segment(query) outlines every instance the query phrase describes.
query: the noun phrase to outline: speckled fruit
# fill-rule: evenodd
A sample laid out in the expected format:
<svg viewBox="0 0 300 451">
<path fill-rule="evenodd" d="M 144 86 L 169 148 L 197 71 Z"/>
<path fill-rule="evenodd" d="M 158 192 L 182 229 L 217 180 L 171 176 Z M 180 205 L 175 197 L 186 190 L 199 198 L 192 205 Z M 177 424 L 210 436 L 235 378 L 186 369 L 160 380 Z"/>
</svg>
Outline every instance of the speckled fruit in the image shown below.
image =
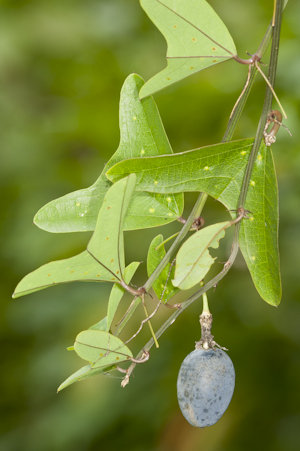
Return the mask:
<svg viewBox="0 0 300 451">
<path fill-rule="evenodd" d="M 191 352 L 184 360 L 179 371 L 177 383 L 177 393 L 179 405 L 183 415 L 188 422 L 193 426 L 198 427 L 204 427 L 213 425 L 219 420 L 226 410 L 229 405 L 233 394 L 235 382 L 235 372 L 233 364 L 228 355 L 223 351 L 219 349 L 215 350 L 211 349 L 206 350 L 202 349 L 198 349 Z"/>
</svg>

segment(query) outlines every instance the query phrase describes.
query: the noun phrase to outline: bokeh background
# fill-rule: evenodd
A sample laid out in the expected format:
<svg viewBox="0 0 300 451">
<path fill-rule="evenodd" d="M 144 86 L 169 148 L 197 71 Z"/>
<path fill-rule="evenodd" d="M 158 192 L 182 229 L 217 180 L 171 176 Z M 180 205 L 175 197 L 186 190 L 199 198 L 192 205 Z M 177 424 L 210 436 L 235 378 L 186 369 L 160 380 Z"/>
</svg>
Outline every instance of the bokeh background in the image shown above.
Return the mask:
<svg viewBox="0 0 300 451">
<path fill-rule="evenodd" d="M 83 250 L 91 234 L 49 234 L 32 225 L 32 218 L 39 208 L 52 199 L 92 184 L 119 143 L 118 114 L 119 93 L 125 78 L 134 71 L 147 79 L 165 66 L 166 45 L 163 38 L 144 13 L 137 0 L 2 0 L 0 6 L 0 128 L 1 244 L 0 248 L 1 306 L 1 430 L 0 451 L 92 451 L 96 450 L 165 451 L 236 451 L 240 450 L 295 451 L 300 449 L 300 277 L 299 138 L 300 58 L 299 2 L 290 2 L 284 15 L 276 90 L 289 116 L 287 124 L 293 134 L 293 139 L 282 129 L 273 148 L 280 190 L 280 245 L 283 292 L 282 304 L 277 309 L 266 304 L 258 297 L 241 255 L 229 274 L 209 296 L 214 322 L 213 333 L 220 344 L 227 347 L 236 369 L 236 390 L 227 412 L 215 426 L 203 430 L 191 427 L 180 414 L 176 397 L 176 380 L 180 364 L 200 337 L 198 316 L 201 312 L 201 301 L 195 302 L 161 338 L 159 350 L 153 349 L 149 363 L 137 367 L 128 387 L 121 389 L 119 378 L 100 376 L 78 383 L 56 395 L 59 384 L 85 363 L 65 349 L 72 344 L 77 333 L 103 318 L 110 287 L 105 284 L 69 284 L 42 291 L 16 300 L 10 299 L 14 288 L 23 276 L 48 261 L 69 257 Z M 247 69 L 231 60 L 195 75 L 154 96 L 175 153 L 221 141 L 230 112 L 244 84 Z M 273 0 L 214 0 L 210 2 L 226 23 L 237 45 L 239 56 L 244 57 L 246 51 L 255 52 L 272 14 Z M 235 139 L 253 136 L 260 116 L 265 90 L 265 82 L 258 77 L 235 135 Z M 169 234 L 180 228 L 174 224 L 163 228 L 126 233 L 127 261 L 144 260 L 151 239 L 159 233 Z M 210 200 L 203 213 L 208 224 L 229 217 L 222 206 Z M 146 327 L 132 346 L 136 353 L 148 339 L 150 331 Z M 224 261 L 230 250 L 230 239 L 222 245 L 218 261 Z M 126 331 L 129 337 L 136 330 L 142 317 L 141 311 Z M 134 281 L 138 286 L 146 278 L 145 263 Z M 153 325 L 158 326 L 171 312 L 161 311 Z M 195 199 L 195 193 L 186 196 L 187 213 Z M 126 309 L 129 298 L 123 301 Z"/>
</svg>

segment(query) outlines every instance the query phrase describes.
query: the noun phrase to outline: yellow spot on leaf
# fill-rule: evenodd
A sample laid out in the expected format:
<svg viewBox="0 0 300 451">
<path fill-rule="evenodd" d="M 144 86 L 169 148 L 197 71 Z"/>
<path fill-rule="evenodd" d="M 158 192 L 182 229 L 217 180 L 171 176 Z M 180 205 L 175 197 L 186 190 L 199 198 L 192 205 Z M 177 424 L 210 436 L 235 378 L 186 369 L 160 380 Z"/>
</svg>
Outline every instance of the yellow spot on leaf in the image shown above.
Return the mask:
<svg viewBox="0 0 300 451">
<path fill-rule="evenodd" d="M 168 202 L 171 202 L 172 200 L 169 196 L 167 199 Z"/>
<path fill-rule="evenodd" d="M 250 181 L 251 186 L 255 186 L 256 182 L 255 184 L 255 181 Z"/>
<path fill-rule="evenodd" d="M 253 256 L 250 258 L 254 261 L 256 258 L 257 257 Z"/>
<path fill-rule="evenodd" d="M 215 60 L 212 60 L 212 62 L 217 62 L 216 58 Z"/>
<path fill-rule="evenodd" d="M 157 185 L 158 183 L 159 182 L 155 180 L 154 183 L 154 185 Z"/>
<path fill-rule="evenodd" d="M 250 217 L 249 220 L 252 221 L 255 219 L 252 217 Z"/>
<path fill-rule="evenodd" d="M 154 213 L 155 211 L 155 209 L 154 208 L 150 208 L 149 211 L 150 213 Z"/>
<path fill-rule="evenodd" d="M 177 27 L 177 25 L 174 25 L 175 30 Z"/>
<path fill-rule="evenodd" d="M 262 156 L 260 155 L 258 155 L 258 160 L 261 161 L 262 160 Z"/>
<path fill-rule="evenodd" d="M 207 171 L 208 169 L 209 171 L 209 167 L 207 166 L 203 169 Z"/>
<path fill-rule="evenodd" d="M 242 151 L 241 154 L 242 156 L 246 155 L 246 151 Z"/>
<path fill-rule="evenodd" d="M 52 275 L 50 274 L 48 274 L 48 277 Z"/>
<path fill-rule="evenodd" d="M 78 206 L 82 205 L 78 202 L 76 204 L 76 206 L 80 207 Z"/>
<path fill-rule="evenodd" d="M 136 120 L 137 119 L 135 115 L 133 118 L 133 120 Z"/>
<path fill-rule="evenodd" d="M 169 216 L 173 216 L 173 213 L 169 212 L 168 215 Z"/>
<path fill-rule="evenodd" d="M 119 360 L 121 358 L 118 356 L 117 355 L 116 360 Z"/>
<path fill-rule="evenodd" d="M 106 237 L 106 240 L 109 240 L 109 237 Z"/>
<path fill-rule="evenodd" d="M 195 67 L 190 67 L 191 70 L 195 69 L 193 68 Z"/>
<path fill-rule="evenodd" d="M 74 273 L 74 270 L 73 270 L 71 271 L 70 272 L 70 273 Z"/>
<path fill-rule="evenodd" d="M 172 78 L 167 77 L 167 80 L 170 80 Z"/>
<path fill-rule="evenodd" d="M 196 42 L 196 38 L 194 36 L 192 39 L 193 42 Z"/>
<path fill-rule="evenodd" d="M 214 47 L 212 47 L 212 50 L 215 51 L 217 49 Z"/>
<path fill-rule="evenodd" d="M 115 261 L 113 260 L 115 259 L 111 259 L 111 262 Z"/>
<path fill-rule="evenodd" d="M 145 150 L 143 148 L 141 151 L 141 155 L 144 155 L 145 154 Z"/>
</svg>

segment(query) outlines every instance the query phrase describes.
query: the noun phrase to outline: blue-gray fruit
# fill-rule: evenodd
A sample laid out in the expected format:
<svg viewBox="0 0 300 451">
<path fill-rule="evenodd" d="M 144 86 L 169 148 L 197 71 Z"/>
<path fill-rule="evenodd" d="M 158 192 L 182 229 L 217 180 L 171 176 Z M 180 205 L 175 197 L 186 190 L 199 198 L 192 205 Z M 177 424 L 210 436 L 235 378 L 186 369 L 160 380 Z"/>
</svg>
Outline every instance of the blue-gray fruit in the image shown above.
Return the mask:
<svg viewBox="0 0 300 451">
<path fill-rule="evenodd" d="M 211 349 L 206 350 L 202 349 L 196 349 L 189 354 L 184 360 L 179 371 L 177 383 L 177 395 L 180 408 L 182 413 L 185 418 L 192 426 L 199 427 L 211 426 L 217 422 L 225 412 L 231 400 L 233 394 L 235 382 L 235 372 L 233 364 L 228 355 L 223 351 L 219 349 L 215 350 Z"/>
</svg>

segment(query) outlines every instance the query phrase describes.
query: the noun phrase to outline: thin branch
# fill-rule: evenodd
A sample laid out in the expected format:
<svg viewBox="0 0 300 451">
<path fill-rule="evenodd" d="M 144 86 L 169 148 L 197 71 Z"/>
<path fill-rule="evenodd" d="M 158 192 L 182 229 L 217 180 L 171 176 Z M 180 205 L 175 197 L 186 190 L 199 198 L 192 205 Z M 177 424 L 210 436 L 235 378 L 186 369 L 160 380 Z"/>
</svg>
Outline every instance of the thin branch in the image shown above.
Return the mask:
<svg viewBox="0 0 300 451">
<path fill-rule="evenodd" d="M 268 79 L 263 72 L 260 67 L 258 63 L 259 62 L 255 62 L 256 69 L 259 71 L 265 80 L 277 102 L 280 108 L 281 109 L 285 119 L 287 119 L 287 116 L 283 107 L 280 101 Z"/>
<path fill-rule="evenodd" d="M 266 121 L 272 105 L 273 94 L 268 85 L 267 87 L 263 108 L 253 145 L 249 158 L 241 190 L 239 201 L 239 207 L 244 207 L 246 199 L 251 176 L 256 159 L 263 137 Z M 282 0 L 278 0 L 276 6 L 276 13 L 271 52 L 268 78 L 271 85 L 274 86 L 276 76 L 276 72 L 278 56 L 280 34 L 282 13 Z"/>
<path fill-rule="evenodd" d="M 231 140 L 237 124 L 240 118 L 242 113 L 248 97 L 252 88 L 257 71 L 256 67 L 253 65 L 251 69 L 250 77 L 248 85 L 241 99 L 228 123 L 222 142 L 227 142 Z M 271 21 L 262 40 L 256 53 L 261 59 L 268 48 L 272 38 L 273 30 L 272 21 Z M 287 4 L 289 0 L 284 0 L 282 10 L 283 11 Z"/>
<path fill-rule="evenodd" d="M 234 106 L 230 115 L 230 119 L 229 117 L 230 120 L 236 108 L 243 96 L 246 91 L 247 88 L 249 84 L 251 74 L 251 70 L 252 66 L 250 64 L 248 68 L 248 73 L 247 77 L 246 82 L 243 89 Z"/>
</svg>

